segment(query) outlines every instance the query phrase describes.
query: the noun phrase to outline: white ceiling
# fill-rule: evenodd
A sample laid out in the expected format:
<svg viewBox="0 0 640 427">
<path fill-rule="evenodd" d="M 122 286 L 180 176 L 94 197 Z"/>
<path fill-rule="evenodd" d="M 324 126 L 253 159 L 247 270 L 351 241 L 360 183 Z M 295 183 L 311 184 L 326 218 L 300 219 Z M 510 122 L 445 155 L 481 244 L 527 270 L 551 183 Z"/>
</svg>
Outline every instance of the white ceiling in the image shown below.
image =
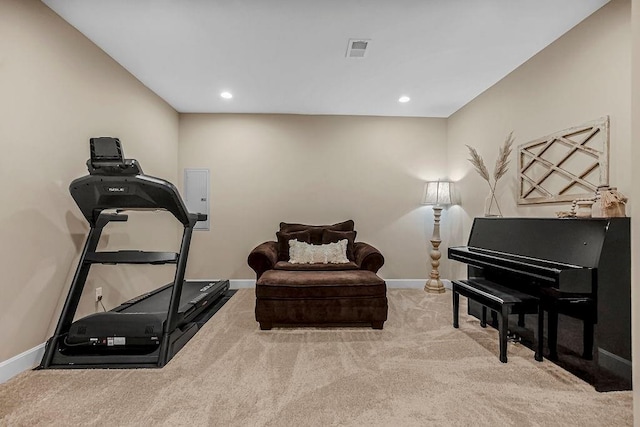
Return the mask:
<svg viewBox="0 0 640 427">
<path fill-rule="evenodd" d="M 42 0 L 47 5 L 101 48 L 179 112 L 273 113 L 447 117 L 604 5 L 607 0 L 109 0 Z M 345 58 L 348 40 L 353 38 L 371 39 L 367 56 L 361 59 Z M 235 96 L 227 101 L 218 95 L 225 89 Z M 409 95 L 412 101 L 402 104 L 397 101 L 401 95 Z"/>
</svg>

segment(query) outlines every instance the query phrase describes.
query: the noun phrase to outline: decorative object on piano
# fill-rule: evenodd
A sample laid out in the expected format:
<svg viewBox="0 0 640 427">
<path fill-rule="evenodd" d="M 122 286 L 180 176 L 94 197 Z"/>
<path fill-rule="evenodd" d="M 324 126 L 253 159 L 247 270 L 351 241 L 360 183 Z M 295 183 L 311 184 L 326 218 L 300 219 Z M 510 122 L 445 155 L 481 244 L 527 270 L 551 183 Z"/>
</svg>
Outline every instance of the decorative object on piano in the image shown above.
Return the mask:
<svg viewBox="0 0 640 427">
<path fill-rule="evenodd" d="M 556 215 L 558 218 L 571 218 L 575 217 L 575 212 L 567 211 L 558 211 L 557 210 Z"/>
<path fill-rule="evenodd" d="M 558 218 L 588 218 L 592 217 L 592 206 L 595 202 L 595 198 L 580 198 L 572 201 L 572 205 L 570 211 L 561 211 L 555 213 Z"/>
<path fill-rule="evenodd" d="M 576 199 L 572 201 L 572 205 L 570 211 L 566 212 L 556 212 L 557 218 L 588 218 L 592 217 L 592 207 L 595 201 L 595 197 L 590 198 L 584 198 Z"/>
<path fill-rule="evenodd" d="M 485 202 L 485 207 L 484 216 L 503 216 L 495 194 L 497 183 L 500 178 L 505 175 L 508 170 L 509 156 L 511 153 L 511 147 L 514 140 L 512 131 L 506 139 L 499 151 L 499 155 L 495 166 L 493 176 L 494 182 L 491 184 L 491 178 L 482 158 L 473 147 L 467 145 L 471 158 L 468 159 L 478 173 L 489 185 L 490 193 Z M 494 203 L 499 214 L 492 214 L 492 210 Z"/>
<path fill-rule="evenodd" d="M 575 203 L 576 208 L 575 209 L 575 216 L 578 218 L 591 218 L 592 210 L 592 205 L 594 204 L 594 200 L 576 200 Z"/>
<path fill-rule="evenodd" d="M 572 201 L 572 205 L 570 211 L 566 212 L 556 212 L 558 218 L 574 218 L 578 217 L 583 218 L 587 218 L 591 217 L 592 210 L 592 206 L 595 201 L 595 197 L 591 198 L 584 198 L 576 199 Z"/>
<path fill-rule="evenodd" d="M 628 200 L 626 196 L 619 192 L 616 187 L 610 187 L 605 185 L 597 188 L 592 211 L 592 217 L 626 217 L 625 207 Z"/>
<path fill-rule="evenodd" d="M 433 234 L 431 240 L 432 249 L 430 253 L 431 263 L 432 268 L 430 274 L 430 276 L 425 285 L 424 292 L 435 293 L 444 293 L 445 289 L 440 279 L 439 269 L 441 254 L 439 248 L 441 243 L 440 234 L 440 219 L 443 206 L 459 204 L 460 202 L 459 196 L 456 190 L 453 182 L 436 180 L 425 184 L 422 204 L 427 205 L 432 205 L 434 213 L 434 223 Z"/>
<path fill-rule="evenodd" d="M 563 202 L 570 202 L 577 199 L 592 197 L 599 186 L 608 185 L 609 175 L 608 171 L 609 153 L 609 116 L 602 118 L 531 141 L 518 147 L 519 205 Z"/>
<path fill-rule="evenodd" d="M 567 212 L 556 212 L 557 217 L 562 218 L 572 218 L 576 217 L 583 218 L 600 218 L 625 217 L 625 206 L 628 199 L 622 193 L 618 192 L 616 187 L 611 187 L 607 186 L 599 186 L 594 197 L 586 198 L 580 198 L 573 200 L 571 210 Z"/>
</svg>

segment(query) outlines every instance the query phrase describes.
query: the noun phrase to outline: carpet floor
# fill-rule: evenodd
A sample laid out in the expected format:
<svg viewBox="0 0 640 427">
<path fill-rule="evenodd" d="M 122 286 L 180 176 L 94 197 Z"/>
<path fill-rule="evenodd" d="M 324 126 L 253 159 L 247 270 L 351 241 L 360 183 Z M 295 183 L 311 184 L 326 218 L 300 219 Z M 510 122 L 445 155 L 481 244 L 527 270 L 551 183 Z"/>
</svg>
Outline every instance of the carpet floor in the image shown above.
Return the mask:
<svg viewBox="0 0 640 427">
<path fill-rule="evenodd" d="M 368 328 L 285 328 L 261 331 L 254 319 L 254 290 L 241 288 L 165 368 L 128 370 L 50 370 L 25 372 L 0 386 L 0 426 L 67 425 L 124 426 L 131 425 L 250 426 L 468 426 L 473 425 L 556 426 L 632 426 L 632 392 L 598 393 L 588 384 L 547 360 L 536 363 L 532 351 L 519 344 L 509 344 L 509 363 L 503 364 L 498 361 L 497 332 L 491 328 L 481 329 L 477 320 L 461 313 L 460 330 L 451 327 L 451 294 L 435 295 L 412 289 L 389 289 L 389 319 L 381 331 Z"/>
</svg>

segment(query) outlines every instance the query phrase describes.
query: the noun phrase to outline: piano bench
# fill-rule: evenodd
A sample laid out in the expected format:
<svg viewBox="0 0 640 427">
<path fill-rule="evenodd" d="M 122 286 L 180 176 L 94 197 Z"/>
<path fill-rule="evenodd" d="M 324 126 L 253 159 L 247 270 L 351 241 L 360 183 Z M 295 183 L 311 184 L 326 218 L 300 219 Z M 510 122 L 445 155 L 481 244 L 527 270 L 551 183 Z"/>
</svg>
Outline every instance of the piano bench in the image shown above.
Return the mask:
<svg viewBox="0 0 640 427">
<path fill-rule="evenodd" d="M 484 279 L 471 279 L 467 280 L 452 280 L 453 308 L 453 328 L 459 328 L 459 294 L 478 303 L 483 306 L 482 326 L 486 326 L 486 309 L 488 308 L 497 312 L 498 324 L 500 353 L 499 358 L 501 362 L 507 363 L 507 346 L 508 316 L 511 311 L 522 313 L 538 313 L 538 325 L 536 341 L 535 361 L 542 361 L 544 312 L 538 298 Z"/>
</svg>

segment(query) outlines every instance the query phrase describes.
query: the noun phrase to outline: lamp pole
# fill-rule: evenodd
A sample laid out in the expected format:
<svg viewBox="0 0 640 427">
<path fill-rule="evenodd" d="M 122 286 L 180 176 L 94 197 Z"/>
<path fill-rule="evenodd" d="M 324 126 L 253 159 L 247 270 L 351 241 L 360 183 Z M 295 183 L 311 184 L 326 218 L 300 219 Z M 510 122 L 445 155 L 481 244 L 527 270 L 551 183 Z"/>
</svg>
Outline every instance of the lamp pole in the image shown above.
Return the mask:
<svg viewBox="0 0 640 427">
<path fill-rule="evenodd" d="M 440 279 L 439 269 L 441 254 L 439 247 L 441 243 L 440 234 L 440 220 L 442 207 L 435 205 L 433 206 L 434 216 L 434 225 L 433 234 L 431 239 L 432 249 L 430 252 L 431 264 L 432 268 L 430 273 L 430 277 L 427 281 L 424 288 L 425 292 L 432 293 L 444 293 L 445 289 Z"/>
</svg>

